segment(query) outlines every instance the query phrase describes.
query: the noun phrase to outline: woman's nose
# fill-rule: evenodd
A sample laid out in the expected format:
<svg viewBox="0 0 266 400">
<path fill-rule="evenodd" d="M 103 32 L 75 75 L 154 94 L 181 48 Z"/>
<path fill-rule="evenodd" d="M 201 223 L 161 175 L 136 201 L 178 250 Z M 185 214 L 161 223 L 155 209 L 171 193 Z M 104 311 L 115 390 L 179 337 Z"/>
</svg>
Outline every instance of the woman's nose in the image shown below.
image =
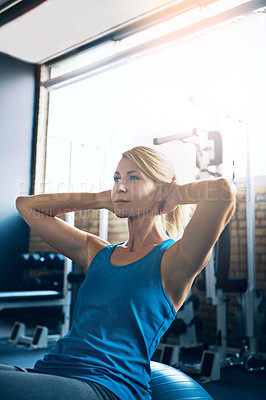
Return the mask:
<svg viewBox="0 0 266 400">
<path fill-rule="evenodd" d="M 121 193 L 125 193 L 127 192 L 127 188 L 125 184 L 124 183 L 120 181 L 117 185 L 117 192 Z"/>
</svg>

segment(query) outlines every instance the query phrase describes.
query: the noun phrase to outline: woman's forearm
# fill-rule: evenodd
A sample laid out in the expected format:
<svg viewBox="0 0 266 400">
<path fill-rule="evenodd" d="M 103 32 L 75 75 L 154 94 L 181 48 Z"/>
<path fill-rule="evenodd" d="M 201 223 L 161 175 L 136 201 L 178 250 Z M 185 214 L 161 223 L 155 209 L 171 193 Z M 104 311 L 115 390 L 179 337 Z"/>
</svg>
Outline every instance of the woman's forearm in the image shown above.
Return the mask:
<svg viewBox="0 0 266 400">
<path fill-rule="evenodd" d="M 234 200 L 234 194 L 231 186 L 227 180 L 223 178 L 220 178 L 215 180 L 204 180 L 187 184 L 181 186 L 177 185 L 174 188 L 174 195 L 178 204 L 196 204 L 202 201 L 219 202 L 230 202 Z"/>
<path fill-rule="evenodd" d="M 223 220 L 229 221 L 235 209 L 235 195 L 231 186 L 227 180 L 223 178 L 221 178 L 214 180 L 204 180 L 182 185 L 173 184 L 172 186 L 170 195 L 168 195 L 162 208 L 162 213 L 168 212 L 176 208 L 179 205 L 196 204 L 197 214 L 208 215 L 214 212 L 218 218 L 219 214 Z"/>
<path fill-rule="evenodd" d="M 110 210 L 112 209 L 112 203 L 110 195 L 110 191 L 104 191 L 99 193 L 52 193 L 18 197 L 16 201 L 16 206 L 21 215 L 28 210 L 33 210 L 52 217 L 58 215 L 73 211 L 79 211 L 89 209 L 97 210 L 98 209 L 106 208 Z"/>
</svg>

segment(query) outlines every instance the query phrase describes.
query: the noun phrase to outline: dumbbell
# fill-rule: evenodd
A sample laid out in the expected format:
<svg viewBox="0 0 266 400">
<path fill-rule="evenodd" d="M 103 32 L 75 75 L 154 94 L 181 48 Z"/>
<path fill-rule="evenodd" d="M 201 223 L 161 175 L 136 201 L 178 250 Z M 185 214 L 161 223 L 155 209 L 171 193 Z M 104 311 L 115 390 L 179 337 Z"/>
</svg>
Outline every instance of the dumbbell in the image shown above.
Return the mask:
<svg viewBox="0 0 266 400">
<path fill-rule="evenodd" d="M 8 340 L 9 344 L 18 344 L 20 343 L 28 345 L 32 348 L 47 348 L 49 341 L 54 341 L 60 338 L 60 335 L 48 335 L 48 328 L 44 326 L 37 325 L 34 331 L 33 336 L 25 336 L 25 324 L 20 322 L 15 322 L 13 325 L 10 336 Z"/>
</svg>

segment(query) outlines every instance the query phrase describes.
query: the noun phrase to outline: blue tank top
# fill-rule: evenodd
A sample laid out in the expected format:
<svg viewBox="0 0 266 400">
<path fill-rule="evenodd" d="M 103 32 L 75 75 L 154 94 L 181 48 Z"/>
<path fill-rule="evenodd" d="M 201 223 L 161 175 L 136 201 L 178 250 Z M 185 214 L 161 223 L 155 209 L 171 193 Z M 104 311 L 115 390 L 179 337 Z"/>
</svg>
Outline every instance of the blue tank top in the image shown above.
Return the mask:
<svg viewBox="0 0 266 400">
<path fill-rule="evenodd" d="M 150 381 L 150 360 L 162 336 L 174 320 L 176 313 L 173 305 L 163 287 L 161 279 L 161 259 L 165 250 L 175 242 L 171 238 L 154 247 L 151 251 L 139 260 L 123 266 L 115 266 L 110 263 L 110 256 L 117 245 L 111 245 L 103 248 L 93 259 L 77 296 L 71 329 L 68 334 L 58 341 L 53 349 L 34 365 L 35 370 L 42 372 L 97 382 L 110 390 L 121 400 L 151 400 Z"/>
</svg>

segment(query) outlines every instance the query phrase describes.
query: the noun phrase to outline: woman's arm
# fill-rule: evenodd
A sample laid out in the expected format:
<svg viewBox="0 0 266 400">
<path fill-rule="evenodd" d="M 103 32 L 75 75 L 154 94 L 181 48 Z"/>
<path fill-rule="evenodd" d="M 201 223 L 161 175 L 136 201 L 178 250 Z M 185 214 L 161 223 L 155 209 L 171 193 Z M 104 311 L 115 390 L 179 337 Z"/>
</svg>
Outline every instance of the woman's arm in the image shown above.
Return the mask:
<svg viewBox="0 0 266 400">
<path fill-rule="evenodd" d="M 95 210 L 105 208 L 112 210 L 112 204 L 110 190 L 98 193 L 56 193 L 27 196 L 21 196 L 16 199 L 16 207 L 22 217 L 32 230 L 36 231 L 44 240 L 61 253 L 70 258 L 83 267 L 87 268 L 93 258 L 101 248 L 109 244 L 103 240 L 96 236 L 82 231 L 68 224 L 56 216 L 69 212 L 90 209 Z"/>
<path fill-rule="evenodd" d="M 165 280 L 165 285 L 171 287 L 169 291 L 175 291 L 175 285 L 180 285 L 180 280 L 187 286 L 188 291 L 194 279 L 206 265 L 210 258 L 212 248 L 226 225 L 233 215 L 235 207 L 235 196 L 230 185 L 227 180 L 223 178 L 215 180 L 209 180 L 201 181 L 181 186 L 174 184 L 173 188 L 169 197 L 165 204 L 164 212 L 168 210 L 173 209 L 179 204 L 196 204 L 196 209 L 184 232 L 183 237 L 167 250 L 164 259 L 163 277 Z"/>
<path fill-rule="evenodd" d="M 206 265 L 210 257 L 210 252 L 215 243 L 226 225 L 230 221 L 235 209 L 235 196 L 229 183 L 226 179 L 222 178 L 215 180 L 208 180 L 194 183 L 176 188 L 177 198 L 180 204 L 197 204 L 195 212 L 191 220 L 186 228 L 180 244 L 180 250 L 188 260 L 195 270 L 196 275 Z"/>
</svg>

